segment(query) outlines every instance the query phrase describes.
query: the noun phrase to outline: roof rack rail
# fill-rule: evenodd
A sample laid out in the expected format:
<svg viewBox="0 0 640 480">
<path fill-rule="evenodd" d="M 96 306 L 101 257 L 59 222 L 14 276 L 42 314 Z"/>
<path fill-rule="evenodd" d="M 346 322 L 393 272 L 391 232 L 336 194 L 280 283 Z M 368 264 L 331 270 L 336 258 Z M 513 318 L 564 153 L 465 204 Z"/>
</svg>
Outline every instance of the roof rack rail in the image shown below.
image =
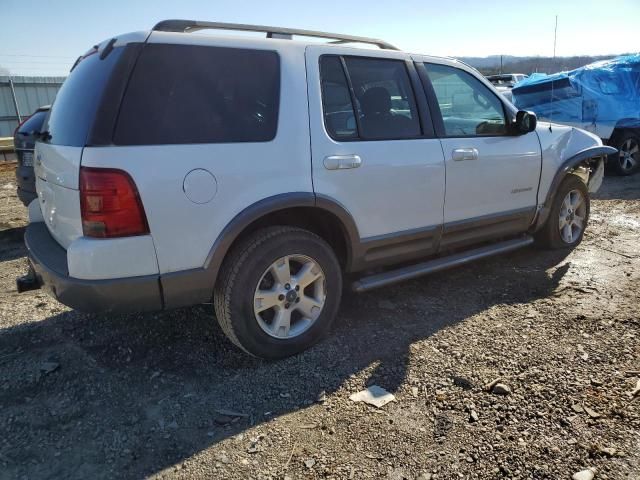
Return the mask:
<svg viewBox="0 0 640 480">
<path fill-rule="evenodd" d="M 309 37 L 322 38 L 334 40 L 332 43 L 362 43 L 375 45 L 382 49 L 399 50 L 398 48 L 387 42 L 372 38 L 329 33 L 325 32 L 277 27 L 241 24 L 185 20 L 172 19 L 161 21 L 154 26 L 152 30 L 157 31 L 187 33 L 205 29 L 231 30 L 238 31 L 263 32 L 267 34 L 267 38 L 291 39 L 293 35 Z"/>
</svg>

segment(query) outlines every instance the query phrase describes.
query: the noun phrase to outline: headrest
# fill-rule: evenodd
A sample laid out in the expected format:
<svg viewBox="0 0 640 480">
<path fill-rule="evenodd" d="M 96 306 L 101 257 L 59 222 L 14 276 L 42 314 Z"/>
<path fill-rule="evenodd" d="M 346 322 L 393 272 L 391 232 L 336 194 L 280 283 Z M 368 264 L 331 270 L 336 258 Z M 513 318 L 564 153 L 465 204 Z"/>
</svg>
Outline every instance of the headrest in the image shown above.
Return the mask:
<svg viewBox="0 0 640 480">
<path fill-rule="evenodd" d="M 387 114 L 391 109 L 391 98 L 387 89 L 383 87 L 374 87 L 367 90 L 362 97 L 361 102 L 361 106 L 364 116 L 380 114 Z"/>
</svg>

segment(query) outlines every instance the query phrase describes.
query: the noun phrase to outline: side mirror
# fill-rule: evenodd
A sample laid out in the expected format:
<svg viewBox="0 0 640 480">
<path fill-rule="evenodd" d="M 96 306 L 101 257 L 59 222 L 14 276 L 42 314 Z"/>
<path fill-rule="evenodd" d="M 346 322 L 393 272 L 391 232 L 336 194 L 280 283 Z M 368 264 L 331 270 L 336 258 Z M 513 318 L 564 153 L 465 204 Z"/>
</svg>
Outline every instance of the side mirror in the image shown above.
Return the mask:
<svg viewBox="0 0 640 480">
<path fill-rule="evenodd" d="M 514 126 L 517 134 L 525 134 L 531 132 L 535 130 L 537 125 L 537 118 L 534 112 L 527 111 L 521 110 L 517 112 Z"/>
</svg>

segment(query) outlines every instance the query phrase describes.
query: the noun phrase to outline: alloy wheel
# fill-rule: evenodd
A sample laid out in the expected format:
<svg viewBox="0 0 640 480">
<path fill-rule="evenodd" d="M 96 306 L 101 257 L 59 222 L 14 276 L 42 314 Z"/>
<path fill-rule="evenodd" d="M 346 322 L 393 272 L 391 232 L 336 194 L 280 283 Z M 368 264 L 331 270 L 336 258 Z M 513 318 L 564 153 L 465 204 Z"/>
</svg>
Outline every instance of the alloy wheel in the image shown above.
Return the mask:
<svg viewBox="0 0 640 480">
<path fill-rule="evenodd" d="M 629 138 L 619 147 L 619 155 L 618 159 L 620 166 L 623 171 L 630 171 L 634 169 L 640 160 L 640 147 L 635 139 Z"/>
<path fill-rule="evenodd" d="M 571 190 L 565 197 L 561 205 L 559 216 L 559 221 L 558 225 L 561 237 L 565 243 L 570 244 L 577 240 L 585 227 L 585 223 L 587 207 L 585 199 L 582 193 L 578 190 Z"/>
<path fill-rule="evenodd" d="M 305 255 L 289 255 L 278 259 L 269 266 L 262 275 L 254 294 L 254 313 L 256 320 L 264 332 L 273 337 L 281 339 L 289 339 L 300 335 L 309 329 L 315 322 L 323 310 L 326 298 L 326 284 L 324 272 L 315 260 Z"/>
</svg>

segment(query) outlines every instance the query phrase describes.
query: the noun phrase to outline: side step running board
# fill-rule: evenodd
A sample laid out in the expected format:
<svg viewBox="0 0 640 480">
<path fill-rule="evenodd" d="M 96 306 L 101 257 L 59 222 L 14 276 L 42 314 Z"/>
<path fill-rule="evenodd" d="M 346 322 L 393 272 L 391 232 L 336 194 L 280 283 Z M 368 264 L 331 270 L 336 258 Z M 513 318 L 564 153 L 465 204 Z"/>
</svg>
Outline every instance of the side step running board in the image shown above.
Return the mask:
<svg viewBox="0 0 640 480">
<path fill-rule="evenodd" d="M 530 245 L 535 240 L 530 236 L 523 237 L 481 247 L 452 255 L 389 271 L 364 277 L 353 283 L 352 289 L 358 292 L 363 292 L 384 286 L 396 283 L 469 263 L 473 261 L 494 255 L 505 253 Z"/>
</svg>

